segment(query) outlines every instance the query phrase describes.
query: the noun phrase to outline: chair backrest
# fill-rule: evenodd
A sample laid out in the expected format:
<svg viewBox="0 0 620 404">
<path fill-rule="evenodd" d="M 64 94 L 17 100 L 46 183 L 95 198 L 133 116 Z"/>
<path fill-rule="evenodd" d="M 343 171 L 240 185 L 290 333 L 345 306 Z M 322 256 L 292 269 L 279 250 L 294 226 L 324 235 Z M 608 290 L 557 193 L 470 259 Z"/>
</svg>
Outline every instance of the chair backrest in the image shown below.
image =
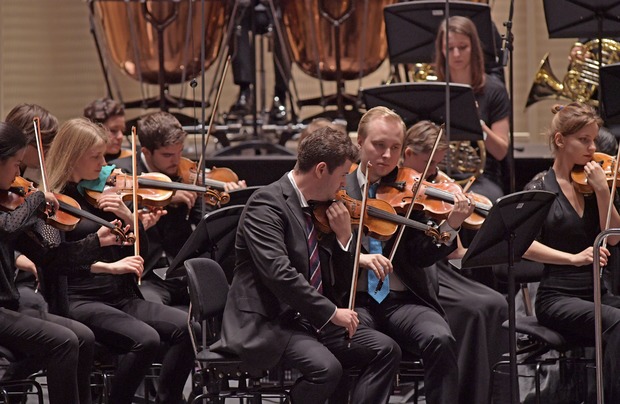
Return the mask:
<svg viewBox="0 0 620 404">
<path fill-rule="evenodd" d="M 194 320 L 200 322 L 205 321 L 209 321 L 220 316 L 223 312 L 226 302 L 229 286 L 225 275 L 219 264 L 213 260 L 206 258 L 193 258 L 185 261 L 185 265 L 191 305 L 191 314 Z"/>
<path fill-rule="evenodd" d="M 218 262 L 224 271 L 230 284 L 234 270 L 235 258 L 235 243 L 237 226 L 245 205 L 234 205 L 225 207 L 209 213 L 204 216 L 199 226 L 203 226 L 207 236 L 206 245 L 208 246 L 209 252 L 208 257 Z"/>
</svg>

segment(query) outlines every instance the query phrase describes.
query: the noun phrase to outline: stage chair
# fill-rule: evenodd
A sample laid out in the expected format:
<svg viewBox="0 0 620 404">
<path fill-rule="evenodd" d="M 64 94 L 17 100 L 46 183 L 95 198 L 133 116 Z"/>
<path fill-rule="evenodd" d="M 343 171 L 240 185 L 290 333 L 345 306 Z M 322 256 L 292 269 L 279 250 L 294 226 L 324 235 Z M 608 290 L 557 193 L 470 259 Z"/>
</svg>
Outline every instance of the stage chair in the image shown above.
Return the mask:
<svg viewBox="0 0 620 404">
<path fill-rule="evenodd" d="M 7 403 L 20 401 L 16 398 L 21 397 L 20 402 L 27 402 L 29 396 L 36 396 L 37 402 L 40 404 L 44 404 L 42 386 L 33 377 L 28 379 L 10 380 L 4 380 L 0 381 L 0 403 Z M 0 358 L 12 363 L 19 361 L 19 359 L 8 349 L 0 345 Z"/>
<path fill-rule="evenodd" d="M 262 398 L 271 397 L 283 399 L 288 397 L 288 393 L 283 387 L 277 386 L 273 388 L 262 388 L 259 381 L 266 373 L 245 363 L 233 354 L 221 354 L 210 351 L 208 346 L 219 339 L 221 317 L 226 303 L 229 285 L 223 270 L 219 264 L 212 259 L 204 258 L 193 258 L 185 261 L 190 299 L 190 309 L 188 315 L 188 324 L 195 353 L 195 358 L 198 369 L 193 378 L 193 390 L 195 395 L 189 403 L 195 403 L 205 400 L 212 402 L 224 403 L 225 398 L 233 398 L 248 399 L 252 401 L 261 402 Z M 201 327 L 200 335 L 196 333 L 198 323 Z M 236 382 L 237 386 L 233 388 L 231 381 Z"/>
<path fill-rule="evenodd" d="M 559 365 L 561 380 L 567 363 L 593 365 L 593 359 L 586 358 L 582 355 L 574 356 L 566 355 L 571 351 L 575 351 L 589 346 L 577 341 L 569 341 L 559 333 L 538 323 L 537 319 L 533 312 L 532 302 L 529 297 L 528 283 L 539 282 L 543 273 L 543 264 L 536 263 L 528 260 L 523 260 L 515 264 L 514 268 L 515 282 L 520 285 L 522 291 L 526 313 L 526 317 L 517 317 L 515 327 L 517 333 L 523 333 L 524 337 L 517 345 L 517 366 L 534 366 L 535 396 L 535 402 L 539 404 L 543 402 L 541 395 L 541 373 L 543 366 Z M 501 366 L 509 367 L 509 360 L 502 360 L 492 367 L 490 380 L 489 403 L 493 402 L 494 377 Z M 502 281 L 507 281 L 507 266 L 495 266 L 494 271 L 495 276 Z M 586 384 L 578 387 L 580 398 L 584 401 L 587 394 L 587 377 L 581 377 L 579 381 Z M 542 356 L 555 350 L 558 354 L 547 358 Z M 508 330 L 509 323 L 506 321 L 501 325 Z"/>
</svg>

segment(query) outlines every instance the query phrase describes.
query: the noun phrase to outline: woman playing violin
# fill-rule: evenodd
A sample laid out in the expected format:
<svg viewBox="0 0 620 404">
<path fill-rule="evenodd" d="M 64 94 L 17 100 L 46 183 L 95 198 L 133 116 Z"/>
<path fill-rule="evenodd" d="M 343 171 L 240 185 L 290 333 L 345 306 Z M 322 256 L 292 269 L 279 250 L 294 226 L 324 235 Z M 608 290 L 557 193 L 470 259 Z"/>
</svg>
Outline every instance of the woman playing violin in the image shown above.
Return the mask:
<svg viewBox="0 0 620 404">
<path fill-rule="evenodd" d="M 116 403 L 131 403 L 134 394 L 147 370 L 153 361 L 162 340 L 169 348 L 165 356 L 159 380 L 158 401 L 164 403 L 177 403 L 181 401 L 183 386 L 193 365 L 193 353 L 183 311 L 143 300 L 136 281 L 143 268 L 143 259 L 139 256 L 133 256 L 133 250 L 122 246 L 111 246 L 101 249 L 97 262 L 89 264 L 91 271 L 96 268 L 126 268 L 131 274 L 120 276 L 86 273 L 82 276 L 68 278 L 68 316 L 85 324 L 93 330 L 97 341 L 104 345 L 127 353 L 121 356 L 112 384 L 110 401 Z M 51 147 L 46 160 L 50 187 L 53 191 L 62 192 L 76 199 L 84 209 L 107 220 L 118 218 L 125 223 L 132 223 L 132 214 L 119 195 L 110 194 L 100 197 L 98 207 L 90 206 L 80 191 L 80 182 L 87 180 L 97 180 L 105 163 L 104 157 L 107 136 L 101 127 L 84 119 L 72 119 L 63 124 Z M 82 220 L 73 231 L 65 234 L 67 240 L 81 239 L 94 231 L 93 224 Z M 148 251 L 148 239 L 140 227 L 142 244 L 141 251 Z M 82 268 L 83 264 L 67 261 L 66 266 L 76 271 Z"/>
<path fill-rule="evenodd" d="M 172 305 L 188 306 L 189 302 L 186 280 L 179 278 L 172 278 L 163 280 L 151 271 L 157 268 L 167 268 L 193 231 L 192 225 L 197 225 L 201 217 L 199 209 L 195 209 L 198 194 L 190 191 L 176 190 L 170 204 L 166 207 L 167 215 L 161 218 L 156 225 L 148 230 L 149 242 L 149 251 L 145 258 L 145 269 L 141 290 L 146 300 Z M 142 117 L 137 123 L 137 132 L 141 147 L 142 155 L 138 165 L 138 174 L 153 172 L 163 173 L 176 182 L 182 182 L 180 168 L 183 159 L 182 152 L 187 134 L 182 128 L 181 124 L 173 115 L 166 112 L 155 112 Z M 131 158 L 114 160 L 112 163 L 128 172 L 132 171 Z M 237 183 L 230 182 L 226 183 L 227 191 L 246 186 L 244 180 Z M 192 210 L 192 214 L 188 216 L 188 209 Z"/>
<path fill-rule="evenodd" d="M 20 175 L 30 180 L 40 183 L 41 177 L 33 121 L 35 117 L 39 117 L 40 131 L 43 149 L 47 150 L 51 144 L 58 130 L 58 119 L 46 109 L 39 105 L 23 103 L 13 107 L 6 117 L 6 122 L 21 130 L 27 141 L 26 151 L 20 169 Z M 31 307 L 45 310 L 46 305 L 42 295 L 35 292 L 37 272 L 36 265 L 23 254 L 18 253 L 16 257 L 16 265 L 20 270 L 16 278 L 16 284 L 20 293 L 20 302 Z"/>
<path fill-rule="evenodd" d="M 507 336 L 501 325 L 507 318 L 507 303 L 502 294 L 480 283 L 469 279 L 452 269 L 446 260 L 439 260 L 435 266 L 439 288 L 438 299 L 445 312 L 457 345 L 459 376 L 459 403 L 482 403 L 487 401 L 491 366 L 500 359 L 502 354 L 507 351 Z M 448 148 L 448 142 L 442 138 L 431 160 L 432 147 L 440 132 L 439 127 L 430 121 L 421 121 L 409 128 L 406 134 L 402 165 L 422 173 L 430 159 L 427 181 L 438 180 L 437 164 L 443 160 Z M 439 177 L 446 175 L 442 173 Z"/>
<path fill-rule="evenodd" d="M 570 341 L 594 344 L 593 268 L 593 246 L 595 237 L 606 227 L 608 207 L 611 195 L 605 174 L 600 165 L 591 160 L 596 149 L 595 141 L 602 121 L 590 106 L 580 103 L 572 103 L 565 106 L 556 105 L 553 109 L 555 115 L 547 132 L 555 157 L 551 169 L 533 187 L 558 194 L 544 222 L 539 236 L 525 253 L 524 257 L 544 264 L 544 273 L 537 293 L 535 305 L 537 318 L 540 323 L 560 333 Z M 604 373 L 605 402 L 618 402 L 620 398 L 620 334 L 620 297 L 612 295 L 602 288 L 602 333 L 605 350 Z M 584 166 L 584 172 L 593 191 L 590 195 L 579 194 L 572 180 L 571 172 L 576 165 Z M 610 227 L 620 227 L 620 216 L 616 208 L 611 208 Z M 601 267 L 607 263 L 609 252 L 608 248 L 600 248 Z M 618 237 L 608 237 L 608 244 L 615 245 L 619 242 Z"/>
<path fill-rule="evenodd" d="M 94 349 L 94 337 L 91 331 L 81 323 L 24 305 L 13 281 L 15 269 L 14 260 L 14 249 L 18 249 L 44 269 L 41 274 L 43 289 L 47 296 L 60 300 L 63 296 L 55 293 L 53 286 L 57 284 L 58 277 L 64 270 L 63 263 L 69 258 L 81 263 L 96 259 L 100 247 L 118 243 L 117 238 L 104 227 L 84 239 L 71 243 L 62 241 L 59 232 L 46 225 L 40 217 L 58 207 L 58 202 L 51 192 L 32 191 L 23 199 L 23 203 L 11 211 L 0 210 L 0 344 L 16 354 L 34 358 L 33 365 L 46 367 L 50 404 L 77 403 L 91 403 L 91 397 L 89 376 L 92 365 Z M 6 123 L 0 123 L 0 192 L 7 192 L 18 174 L 26 150 L 27 142 L 20 130 Z M 26 377 L 40 368 L 11 367 L 4 376 L 5 380 Z"/>
</svg>

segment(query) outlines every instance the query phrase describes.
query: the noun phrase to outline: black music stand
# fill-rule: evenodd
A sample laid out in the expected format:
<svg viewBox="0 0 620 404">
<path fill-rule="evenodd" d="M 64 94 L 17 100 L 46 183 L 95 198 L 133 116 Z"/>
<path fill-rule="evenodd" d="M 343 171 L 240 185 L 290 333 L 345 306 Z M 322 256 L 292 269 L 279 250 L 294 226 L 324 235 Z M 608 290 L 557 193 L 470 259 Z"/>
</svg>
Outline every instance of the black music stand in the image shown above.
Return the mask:
<svg viewBox="0 0 620 404">
<path fill-rule="evenodd" d="M 206 214 L 201 220 L 194 231 L 187 240 L 179 252 L 170 264 L 162 279 L 177 277 L 185 275 L 185 270 L 184 263 L 187 259 L 200 256 L 206 256 L 216 261 L 224 268 L 223 261 L 228 261 L 234 257 L 234 245 L 236 234 L 236 230 L 244 205 L 231 205 Z M 226 276 L 232 276 L 231 272 Z"/>
<path fill-rule="evenodd" d="M 444 20 L 445 1 L 414 1 L 385 6 L 384 11 L 389 54 L 391 63 L 425 63 L 432 62 L 435 51 L 435 40 L 440 23 Z M 490 9 L 489 5 L 467 2 L 449 1 L 449 16 L 464 16 L 469 18 L 476 26 L 482 44 L 485 60 L 496 61 L 496 46 Z"/>
<path fill-rule="evenodd" d="M 603 34 L 606 36 L 620 36 L 620 1 L 616 0 L 544 0 L 543 3 L 549 38 L 574 38 L 576 37 L 601 38 Z"/>
<path fill-rule="evenodd" d="M 519 261 L 534 240 L 556 197 L 552 192 L 540 190 L 532 190 L 513 193 L 498 199 L 490 211 L 482 226 L 474 238 L 462 260 L 450 260 L 452 264 L 459 268 L 471 268 L 502 264 L 508 264 L 508 290 L 510 375 L 511 403 L 518 403 L 518 385 L 516 355 L 515 304 L 515 289 L 514 264 Z"/>
<path fill-rule="evenodd" d="M 601 115 L 607 127 L 620 124 L 620 103 L 618 99 L 618 94 L 620 94 L 620 63 L 617 63 L 601 67 L 600 72 L 599 92 L 600 108 Z"/>
<path fill-rule="evenodd" d="M 406 83 L 387 85 L 369 88 L 362 90 L 364 101 L 367 109 L 377 106 L 384 106 L 393 110 L 402 117 L 406 125 L 410 126 L 421 120 L 429 120 L 441 125 L 446 122 L 446 83 L 442 82 L 427 83 Z M 473 91 L 469 85 L 450 83 L 450 107 L 451 115 L 450 128 L 448 128 L 449 140 L 463 140 L 474 141 L 483 140 L 483 133 Z"/>
</svg>

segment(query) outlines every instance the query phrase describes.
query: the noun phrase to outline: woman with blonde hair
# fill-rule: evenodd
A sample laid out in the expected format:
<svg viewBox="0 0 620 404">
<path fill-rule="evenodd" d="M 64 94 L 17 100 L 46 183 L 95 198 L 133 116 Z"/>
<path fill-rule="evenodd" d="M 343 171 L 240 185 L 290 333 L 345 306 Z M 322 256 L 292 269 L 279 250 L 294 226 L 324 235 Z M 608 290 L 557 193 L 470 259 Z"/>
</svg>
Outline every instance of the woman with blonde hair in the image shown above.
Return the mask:
<svg viewBox="0 0 620 404">
<path fill-rule="evenodd" d="M 111 246 L 101 249 L 98 260 L 90 265 L 90 271 L 82 271 L 82 276 L 68 278 L 68 316 L 87 325 L 93 332 L 97 341 L 106 346 L 125 353 L 120 358 L 111 387 L 110 402 L 130 404 L 136 390 L 159 350 L 161 340 L 167 347 L 158 384 L 158 403 L 180 403 L 185 382 L 193 366 L 193 351 L 185 320 L 186 314 L 178 309 L 144 300 L 136 283 L 143 270 L 143 257 L 133 255 L 133 246 Z M 133 215 L 119 195 L 114 194 L 101 196 L 96 207 L 90 204 L 82 193 L 85 187 L 92 189 L 101 186 L 109 176 L 112 167 L 106 165 L 104 158 L 107 137 L 102 127 L 81 118 L 67 121 L 61 127 L 50 149 L 47 160 L 50 188 L 56 192 L 61 192 L 75 199 L 87 211 L 107 220 L 120 219 L 125 223 L 132 223 Z M 94 231 L 93 223 L 82 220 L 74 230 L 65 234 L 67 240 L 81 239 Z M 116 276 L 98 273 L 101 269 L 127 267 L 128 274 Z M 148 251 L 148 241 L 141 225 L 140 231 L 141 251 Z M 67 266 L 78 271 L 81 266 L 68 261 Z"/>
</svg>

